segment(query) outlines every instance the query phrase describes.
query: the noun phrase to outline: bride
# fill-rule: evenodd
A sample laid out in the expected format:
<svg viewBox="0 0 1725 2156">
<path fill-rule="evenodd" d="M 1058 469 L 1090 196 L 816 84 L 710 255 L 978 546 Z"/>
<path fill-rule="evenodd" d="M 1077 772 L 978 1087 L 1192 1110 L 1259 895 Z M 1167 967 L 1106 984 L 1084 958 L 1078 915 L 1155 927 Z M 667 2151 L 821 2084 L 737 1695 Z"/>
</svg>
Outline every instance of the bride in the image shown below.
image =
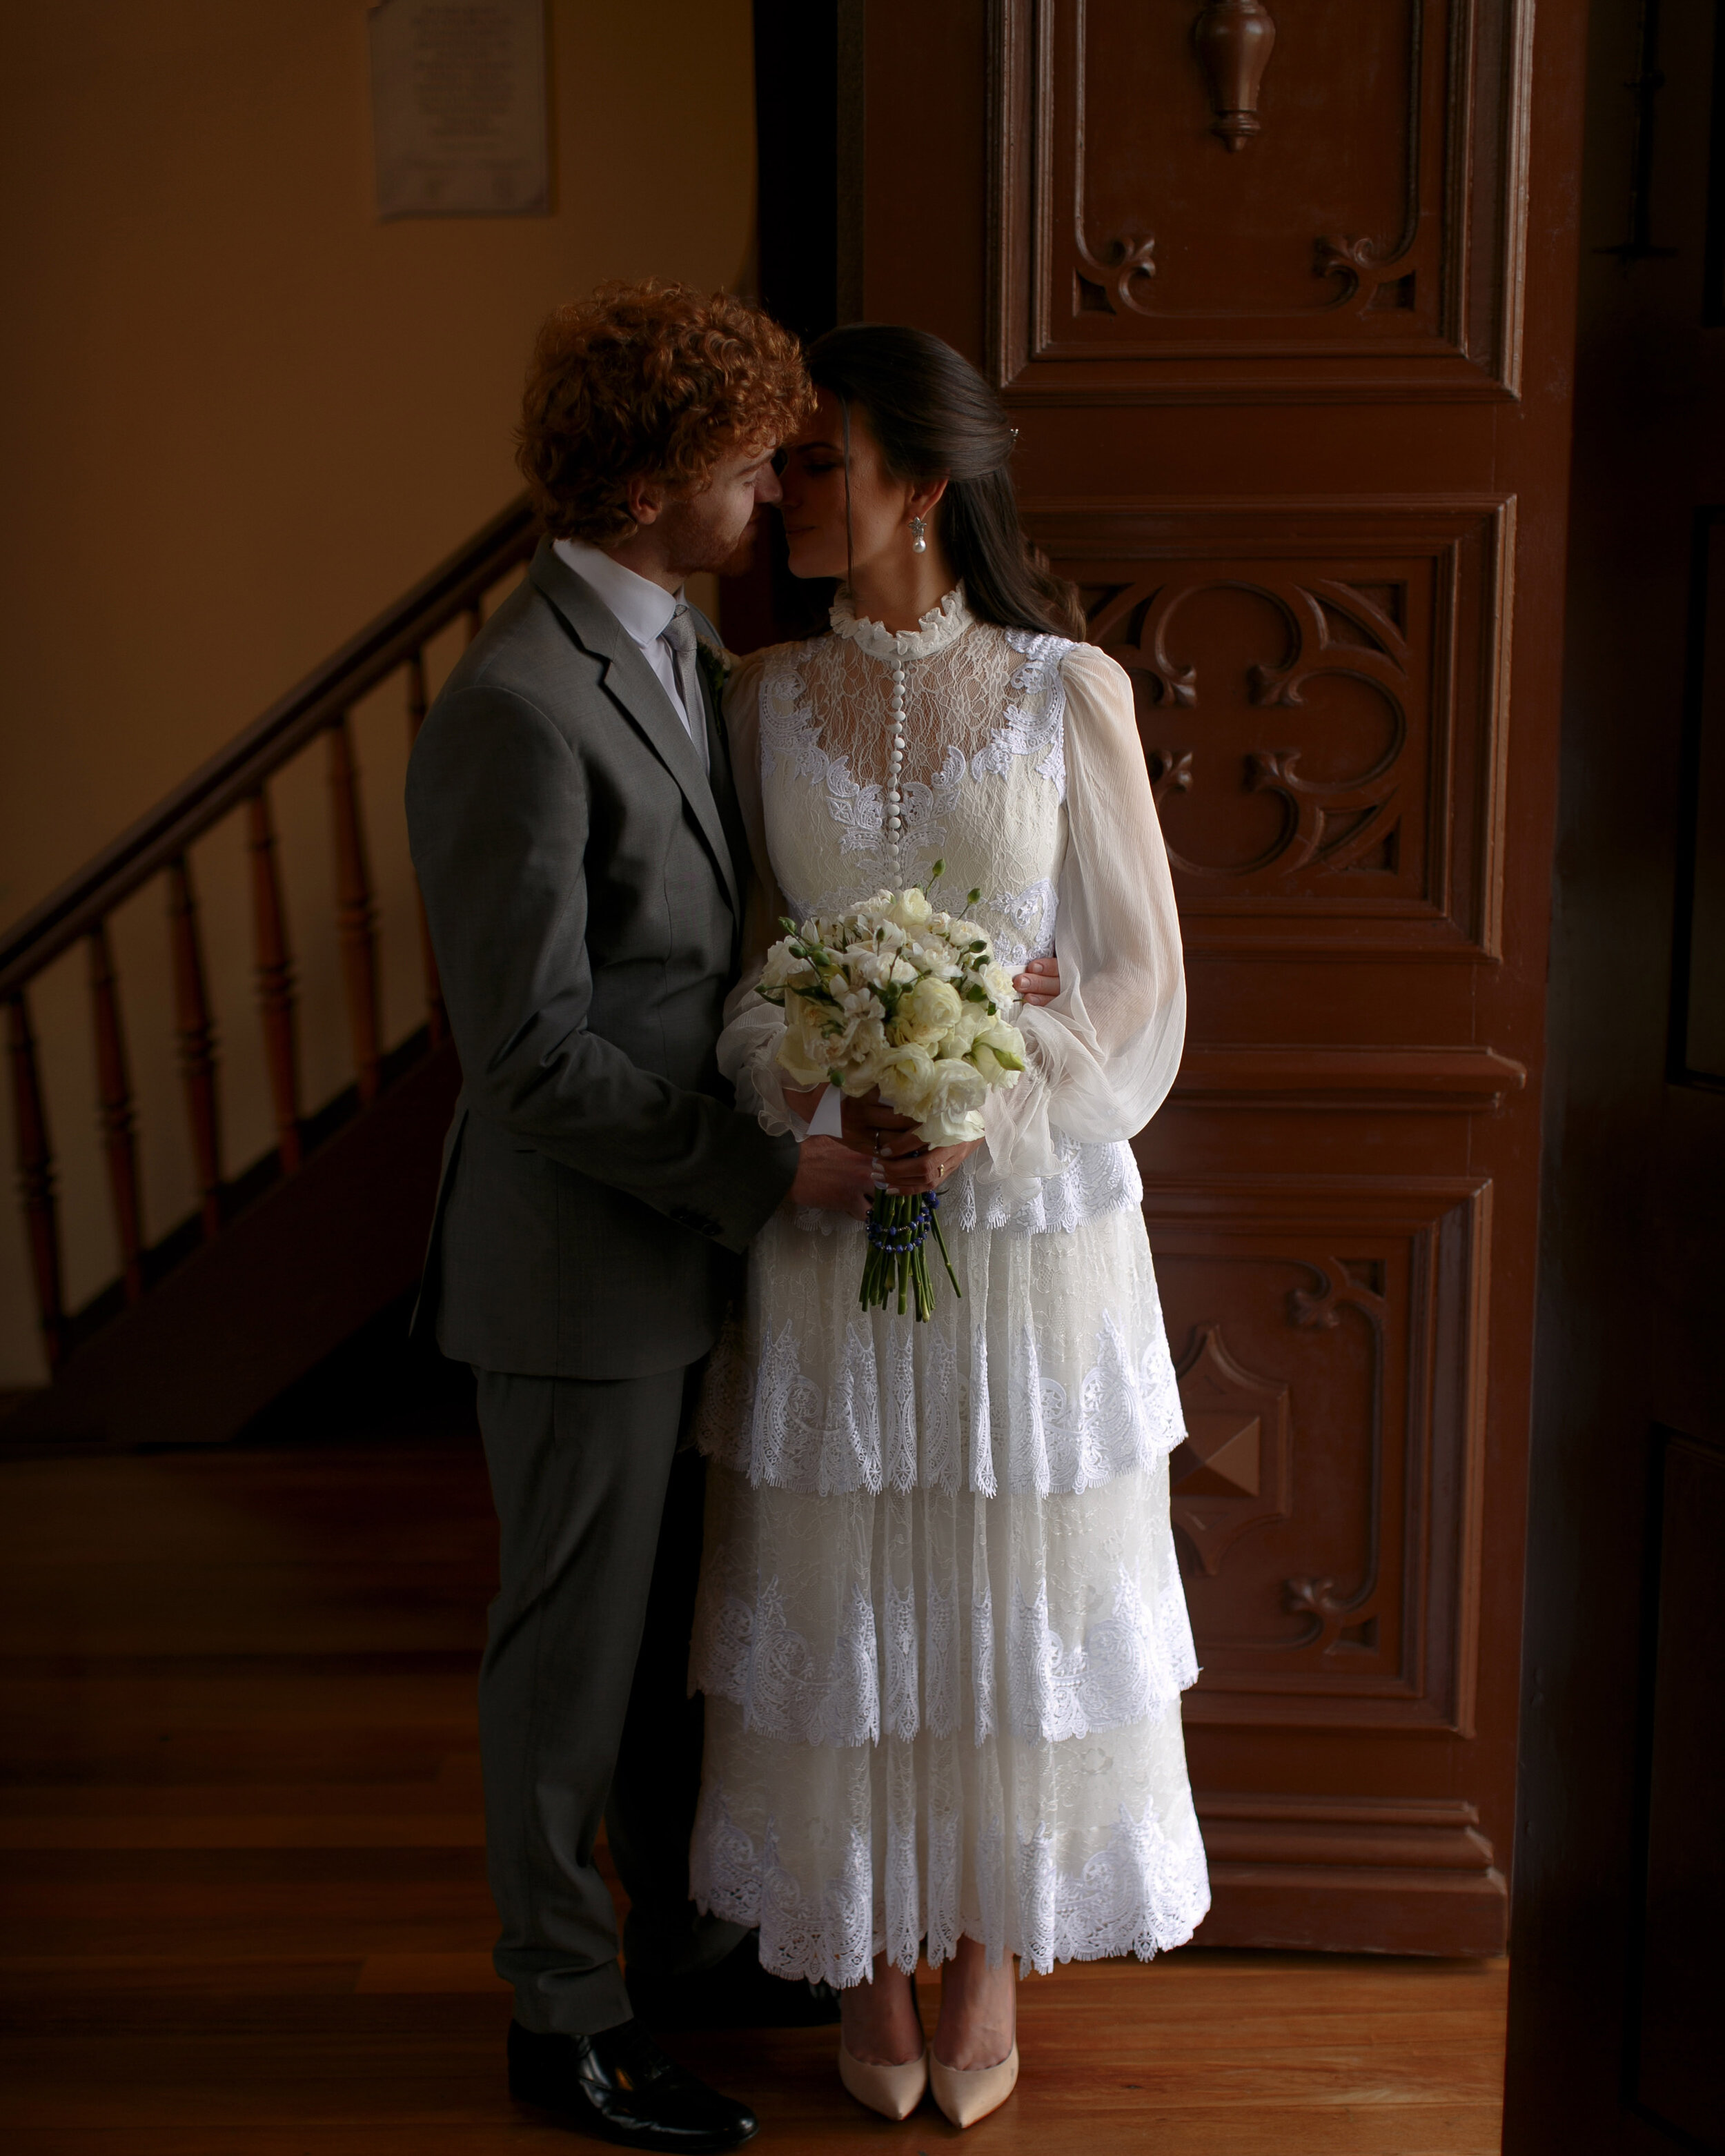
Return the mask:
<svg viewBox="0 0 1725 2156">
<path fill-rule="evenodd" d="M 1175 907 L 1126 675 L 1082 637 L 1076 601 L 1022 536 L 1008 470 L 1014 435 L 980 375 L 940 339 L 911 329 L 862 326 L 830 332 L 809 354 L 818 411 L 783 459 L 782 510 L 793 574 L 841 579 L 826 635 L 761 653 L 737 670 L 726 699 L 738 782 L 762 889 L 720 1061 L 768 1130 L 829 1130 L 876 1154 L 889 1190 L 936 1189 L 962 1299 L 941 1273 L 930 1322 L 858 1306 L 865 1230 L 839 1214 L 783 1209 L 752 1245 L 746 1313 L 716 1352 L 700 1421 L 710 1494 L 691 1681 L 706 1694 L 706 1758 L 691 1871 L 699 1904 L 759 1932 L 764 1965 L 844 1988 L 839 2071 L 853 2095 L 894 2118 L 906 2116 L 927 2087 L 960 2126 L 1004 2102 L 1017 2076 L 1013 1958 L 1040 1973 L 1063 1959 L 1151 1953 L 1185 1942 L 1209 1906 L 1205 1862 L 1185 1770 L 1178 1696 L 1197 1674 L 1169 1526 L 1167 1459 L 1183 1427 L 1128 1142 L 1165 1097 L 1182 1050 L 1184 991 Z M 783 1014 L 752 993 L 778 916 L 826 914 L 927 879 L 937 857 L 1010 968 L 1060 951 L 1060 994 L 1017 1012 L 1029 1067 L 1012 1090 L 991 1094 L 982 1143 L 930 1151 L 880 1106 L 788 1092 L 774 1058 Z M 913 1989 L 920 1949 L 942 1977 L 930 2061 Z"/>
</svg>

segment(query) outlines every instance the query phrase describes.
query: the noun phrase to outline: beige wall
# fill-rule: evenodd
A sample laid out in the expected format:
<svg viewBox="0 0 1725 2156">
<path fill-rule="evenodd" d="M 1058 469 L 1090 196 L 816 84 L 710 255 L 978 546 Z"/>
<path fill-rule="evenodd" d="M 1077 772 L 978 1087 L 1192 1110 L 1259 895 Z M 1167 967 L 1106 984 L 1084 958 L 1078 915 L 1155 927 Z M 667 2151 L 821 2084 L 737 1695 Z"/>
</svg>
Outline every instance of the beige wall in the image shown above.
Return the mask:
<svg viewBox="0 0 1725 2156">
<path fill-rule="evenodd" d="M 0 413 L 6 687 L 0 709 L 0 922 L 26 911 L 516 491 L 510 436 L 526 348 L 545 310 L 605 276 L 670 275 L 709 285 L 747 284 L 752 233 L 752 122 L 748 0 L 551 0 L 555 215 L 378 224 L 372 210 L 365 13 L 362 0 L 294 0 L 276 8 L 217 0 L 60 0 L 13 17 L 0 101 L 0 181 L 8 319 Z M 153 1238 L 189 1209 L 193 1195 L 169 1035 L 160 890 L 146 891 L 116 923 L 140 1113 L 148 1231 Z M 38 998 L 63 1184 L 69 1294 L 74 1304 L 112 1274 L 113 1247 L 97 1158 L 81 957 L 59 966 Z M 281 788 L 290 909 L 305 998 L 305 1096 L 316 1103 L 348 1079 L 338 1026 L 319 758 Z M 220 832 L 198 855 L 226 1070 L 229 1172 L 267 1144 L 236 834 Z M 401 1038 L 419 1017 L 399 793 L 403 742 L 399 701 L 388 692 L 358 721 L 362 774 L 383 916 L 388 1035 Z M 0 1388 L 39 1378 L 19 1228 L 0 1227 Z"/>
</svg>

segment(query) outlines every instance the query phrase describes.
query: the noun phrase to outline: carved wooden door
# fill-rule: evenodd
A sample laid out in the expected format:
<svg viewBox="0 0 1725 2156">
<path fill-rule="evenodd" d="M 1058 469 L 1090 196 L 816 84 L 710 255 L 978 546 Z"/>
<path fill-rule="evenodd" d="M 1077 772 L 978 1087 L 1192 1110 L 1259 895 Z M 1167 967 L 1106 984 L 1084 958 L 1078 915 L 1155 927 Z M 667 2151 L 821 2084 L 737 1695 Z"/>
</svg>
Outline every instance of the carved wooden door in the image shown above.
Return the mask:
<svg viewBox="0 0 1725 2156">
<path fill-rule="evenodd" d="M 1191 989 L 1190 1045 L 1173 1098 L 1142 1142 L 1148 1222 L 1191 1430 L 1174 1463 L 1174 1512 L 1204 1672 L 1185 1717 L 1216 1891 L 1209 1942 L 1478 1953 L 1504 1945 L 1512 1803 L 1544 968 L 1554 777 L 1582 7 L 1571 1 L 1491 0 L 875 0 L 840 12 L 841 139 L 860 142 L 860 172 L 839 173 L 840 286 L 860 264 L 860 315 L 932 327 L 988 367 L 1022 429 L 1018 480 L 1035 531 L 1086 593 L 1095 639 L 1130 670 L 1183 903 Z"/>
</svg>

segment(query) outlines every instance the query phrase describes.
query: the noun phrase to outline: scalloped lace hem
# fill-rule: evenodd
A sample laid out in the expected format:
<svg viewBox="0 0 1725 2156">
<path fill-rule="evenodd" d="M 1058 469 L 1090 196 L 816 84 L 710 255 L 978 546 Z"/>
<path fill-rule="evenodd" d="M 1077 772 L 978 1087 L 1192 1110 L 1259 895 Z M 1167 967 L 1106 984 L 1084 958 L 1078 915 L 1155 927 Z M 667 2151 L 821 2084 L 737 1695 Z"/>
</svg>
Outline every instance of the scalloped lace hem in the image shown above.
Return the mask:
<svg viewBox="0 0 1725 2156">
<path fill-rule="evenodd" d="M 721 1788 L 704 1789 L 691 1852 L 691 1892 L 701 1910 L 759 1931 L 761 1963 L 776 1975 L 847 1986 L 870 1979 L 874 1957 L 885 1952 L 896 1967 L 912 1974 L 922 1950 L 935 1967 L 951 1957 L 961 1936 L 979 1941 L 992 1967 L 1014 1953 L 1027 1971 L 1048 1974 L 1057 1963 L 1132 1955 L 1143 1961 L 1187 1943 L 1211 1902 L 1204 1851 L 1189 1796 L 1166 1827 L 1149 1804 L 1138 1819 L 1122 1804 L 1107 1844 L 1079 1865 L 1061 1864 L 1053 1829 L 1040 1820 L 1029 1833 L 1015 1835 L 1010 1859 L 1001 1821 L 976 1837 L 966 1863 L 956 1818 L 929 1823 L 927 1867 L 918 1867 L 914 1842 L 890 1844 L 884 1879 L 874 1877 L 868 1836 L 853 1827 L 819 1877 L 802 1880 L 782 1860 L 778 1822 L 769 1817 L 759 1844 L 732 1819 Z"/>
</svg>

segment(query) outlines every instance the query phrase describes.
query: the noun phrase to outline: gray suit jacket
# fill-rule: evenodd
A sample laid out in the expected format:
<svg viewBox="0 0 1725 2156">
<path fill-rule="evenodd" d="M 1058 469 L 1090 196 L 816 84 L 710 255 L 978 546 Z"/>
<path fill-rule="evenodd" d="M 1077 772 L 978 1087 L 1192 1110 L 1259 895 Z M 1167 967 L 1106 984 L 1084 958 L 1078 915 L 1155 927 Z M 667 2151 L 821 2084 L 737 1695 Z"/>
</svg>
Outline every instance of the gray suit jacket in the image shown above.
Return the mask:
<svg viewBox="0 0 1725 2156">
<path fill-rule="evenodd" d="M 526 579 L 474 640 L 428 716 L 411 759 L 406 793 L 410 841 L 465 1084 L 448 1141 L 415 1332 L 434 1326 L 444 1353 L 490 1369 L 529 1374 L 623 1378 L 691 1363 L 711 1347 L 747 1242 L 788 1192 L 797 1149 L 737 1111 L 714 1060 L 724 997 L 735 973 L 748 858 L 720 716 L 708 706 L 711 781 L 678 714 L 634 642 L 590 588 L 542 542 Z"/>
</svg>

